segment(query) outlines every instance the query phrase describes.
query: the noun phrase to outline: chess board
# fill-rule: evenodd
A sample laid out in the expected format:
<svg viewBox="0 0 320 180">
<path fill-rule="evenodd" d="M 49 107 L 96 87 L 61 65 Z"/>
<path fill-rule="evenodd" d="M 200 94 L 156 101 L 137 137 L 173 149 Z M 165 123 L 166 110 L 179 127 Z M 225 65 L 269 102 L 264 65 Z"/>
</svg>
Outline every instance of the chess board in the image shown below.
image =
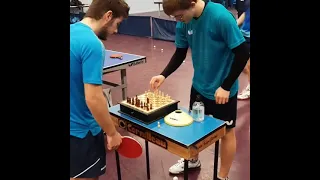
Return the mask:
<svg viewBox="0 0 320 180">
<path fill-rule="evenodd" d="M 178 109 L 178 105 L 179 101 L 171 99 L 171 97 L 167 94 L 166 96 L 164 92 L 158 91 L 151 91 L 149 90 L 144 93 L 133 97 L 129 97 L 125 100 L 121 102 L 120 103 L 120 112 L 131 116 L 139 120 L 148 124 L 153 122 L 156 120 L 161 118 L 174 111 Z"/>
</svg>

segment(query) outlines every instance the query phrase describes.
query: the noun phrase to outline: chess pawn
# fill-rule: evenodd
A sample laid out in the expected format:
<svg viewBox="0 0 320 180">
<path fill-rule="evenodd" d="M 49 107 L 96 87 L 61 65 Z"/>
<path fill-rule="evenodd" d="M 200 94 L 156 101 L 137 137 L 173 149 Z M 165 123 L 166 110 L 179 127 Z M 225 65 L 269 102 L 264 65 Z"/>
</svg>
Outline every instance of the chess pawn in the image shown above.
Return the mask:
<svg viewBox="0 0 320 180">
<path fill-rule="evenodd" d="M 134 102 L 132 101 L 134 101 L 133 98 L 130 98 L 130 103 L 132 106 Z"/>
</svg>

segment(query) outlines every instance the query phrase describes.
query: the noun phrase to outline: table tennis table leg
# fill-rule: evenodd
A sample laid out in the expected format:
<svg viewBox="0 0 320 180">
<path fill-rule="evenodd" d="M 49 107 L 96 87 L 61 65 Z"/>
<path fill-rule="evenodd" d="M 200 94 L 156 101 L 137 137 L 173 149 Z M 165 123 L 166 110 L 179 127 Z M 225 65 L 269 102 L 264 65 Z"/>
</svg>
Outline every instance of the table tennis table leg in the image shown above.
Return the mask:
<svg viewBox="0 0 320 180">
<path fill-rule="evenodd" d="M 118 180 L 121 180 L 121 175 L 120 164 L 119 155 L 117 151 L 115 151 L 116 158 L 116 162 L 117 170 Z"/>
<path fill-rule="evenodd" d="M 213 180 L 219 180 L 218 177 L 218 165 L 219 149 L 219 140 L 215 142 L 215 146 L 214 159 L 214 165 L 213 176 Z"/>
<path fill-rule="evenodd" d="M 160 4 L 159 2 L 158 7 L 159 8 L 158 13 L 159 17 L 161 17 L 161 11 Z"/>
<path fill-rule="evenodd" d="M 146 159 L 147 173 L 147 179 L 150 180 L 150 171 L 149 156 L 149 151 L 148 142 L 149 141 L 145 140 L 145 144 L 146 154 Z"/>
<path fill-rule="evenodd" d="M 126 73 L 126 69 L 121 69 L 120 74 L 121 72 L 121 84 L 125 86 L 122 88 L 122 98 L 124 101 L 127 97 L 127 82 Z"/>
<path fill-rule="evenodd" d="M 189 160 L 185 159 L 184 160 L 184 180 L 188 180 L 188 169 L 189 171 L 188 164 Z"/>
</svg>

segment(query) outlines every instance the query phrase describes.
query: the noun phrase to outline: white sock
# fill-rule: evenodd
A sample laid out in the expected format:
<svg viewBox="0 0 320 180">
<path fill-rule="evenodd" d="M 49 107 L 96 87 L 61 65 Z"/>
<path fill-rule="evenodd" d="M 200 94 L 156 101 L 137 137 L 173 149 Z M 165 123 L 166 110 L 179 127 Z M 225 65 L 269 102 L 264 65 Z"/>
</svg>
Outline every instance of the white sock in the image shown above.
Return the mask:
<svg viewBox="0 0 320 180">
<path fill-rule="evenodd" d="M 228 180 L 228 177 L 224 178 L 222 178 L 218 176 L 219 179 L 222 180 Z"/>
</svg>

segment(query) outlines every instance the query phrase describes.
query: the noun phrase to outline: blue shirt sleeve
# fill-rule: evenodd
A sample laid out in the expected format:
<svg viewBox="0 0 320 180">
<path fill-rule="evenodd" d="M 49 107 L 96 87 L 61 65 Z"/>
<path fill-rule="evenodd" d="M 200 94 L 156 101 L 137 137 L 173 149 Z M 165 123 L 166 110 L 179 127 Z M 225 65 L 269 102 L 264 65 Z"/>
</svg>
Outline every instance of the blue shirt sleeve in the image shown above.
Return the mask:
<svg viewBox="0 0 320 180">
<path fill-rule="evenodd" d="M 220 15 L 218 19 L 218 23 L 221 35 L 222 35 L 222 37 L 227 44 L 227 46 L 231 49 L 233 49 L 238 46 L 242 43 L 245 42 L 245 39 L 242 34 L 237 24 L 236 20 L 231 13 L 227 12 Z"/>
<path fill-rule="evenodd" d="M 85 84 L 89 84 L 102 85 L 103 66 L 105 58 L 105 49 L 102 43 L 98 40 L 92 40 L 92 42 L 85 43 L 87 44 L 83 46 L 82 61 L 82 65 L 83 81 Z"/>
<path fill-rule="evenodd" d="M 189 47 L 186 34 L 185 25 L 183 23 L 179 22 L 177 22 L 176 27 L 175 43 L 177 48 L 187 48 Z"/>
</svg>

